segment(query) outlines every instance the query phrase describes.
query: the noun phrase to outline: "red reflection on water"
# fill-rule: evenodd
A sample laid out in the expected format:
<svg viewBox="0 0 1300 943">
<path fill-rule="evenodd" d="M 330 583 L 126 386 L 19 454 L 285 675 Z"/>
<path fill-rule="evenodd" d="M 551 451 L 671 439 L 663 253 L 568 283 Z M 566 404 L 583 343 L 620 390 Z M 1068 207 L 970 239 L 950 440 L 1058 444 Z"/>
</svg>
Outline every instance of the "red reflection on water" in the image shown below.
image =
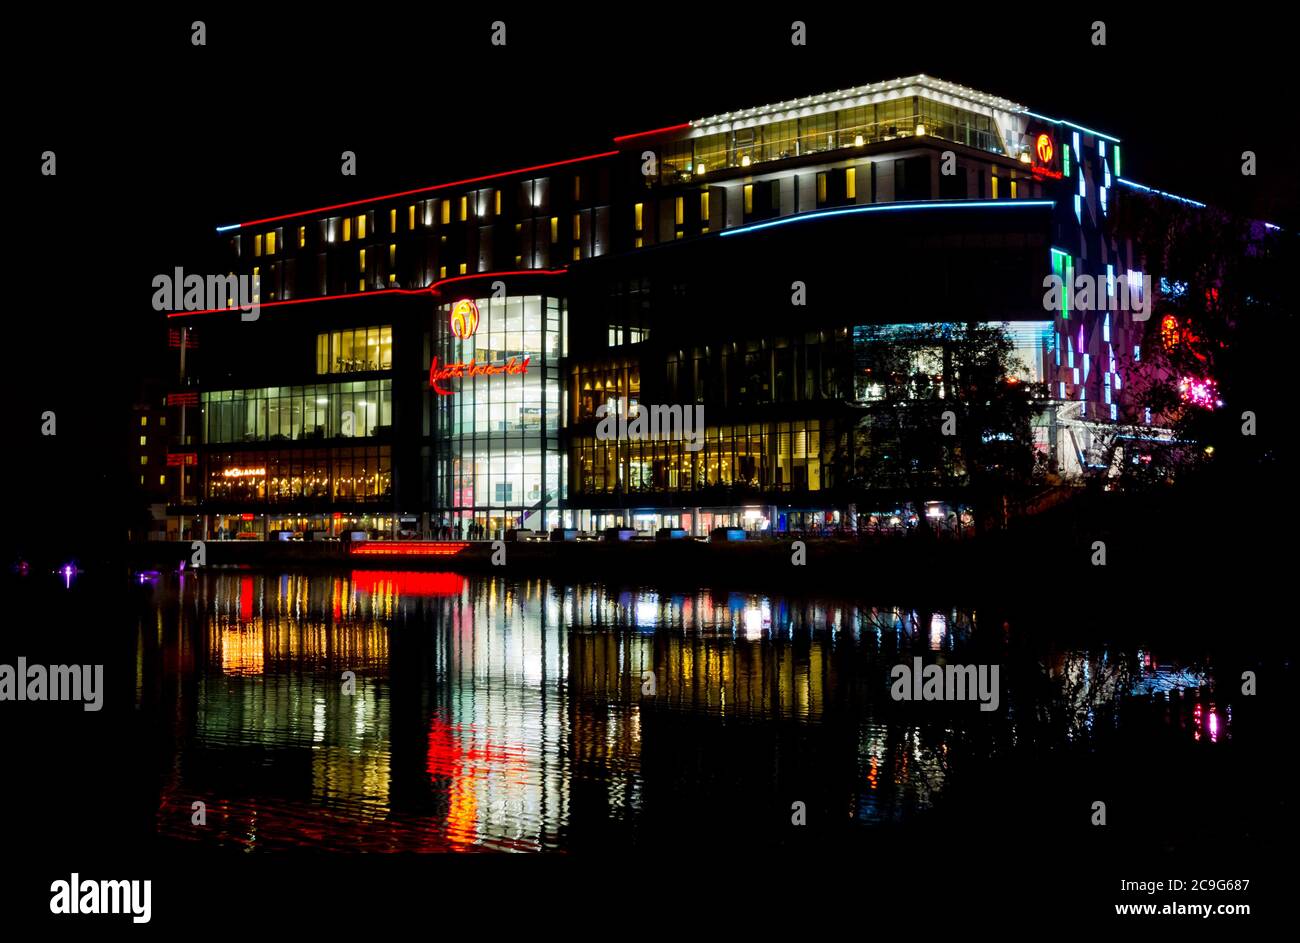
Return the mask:
<svg viewBox="0 0 1300 943">
<path fill-rule="evenodd" d="M 394 592 L 400 596 L 416 596 L 437 597 L 461 595 L 466 585 L 465 577 L 460 574 L 447 572 L 386 571 L 353 570 L 351 577 L 352 584 L 356 589 L 373 594 L 383 594 Z"/>
<path fill-rule="evenodd" d="M 243 576 L 240 580 L 239 602 L 240 606 L 240 621 L 246 623 L 251 621 L 253 617 L 253 607 L 254 581 L 252 576 Z"/>
<path fill-rule="evenodd" d="M 474 728 L 450 723 L 435 713 L 430 720 L 428 743 L 427 770 L 431 777 L 450 779 L 449 804 L 447 813 L 448 839 L 453 849 L 460 850 L 470 845 L 478 838 L 480 825 L 479 802 L 480 787 L 492 780 L 499 791 L 509 791 L 511 785 L 526 785 L 527 765 L 523 746 L 506 747 L 488 742 L 476 745 Z"/>
</svg>

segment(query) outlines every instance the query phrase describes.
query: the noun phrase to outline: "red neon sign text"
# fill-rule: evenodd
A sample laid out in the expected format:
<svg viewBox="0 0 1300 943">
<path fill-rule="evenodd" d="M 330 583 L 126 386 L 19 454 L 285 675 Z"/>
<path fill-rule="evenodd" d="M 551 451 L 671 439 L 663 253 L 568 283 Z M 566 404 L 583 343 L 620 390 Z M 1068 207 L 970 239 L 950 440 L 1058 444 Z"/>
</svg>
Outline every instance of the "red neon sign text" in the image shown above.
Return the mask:
<svg viewBox="0 0 1300 943">
<path fill-rule="evenodd" d="M 436 355 L 431 362 L 429 377 L 429 385 L 441 395 L 451 395 L 457 391 L 444 389 L 439 385 L 440 381 L 478 376 L 491 376 L 507 374 L 513 375 L 526 374 L 530 356 L 525 356 L 521 359 L 512 356 L 503 364 L 478 363 L 474 360 L 439 365 Z"/>
</svg>

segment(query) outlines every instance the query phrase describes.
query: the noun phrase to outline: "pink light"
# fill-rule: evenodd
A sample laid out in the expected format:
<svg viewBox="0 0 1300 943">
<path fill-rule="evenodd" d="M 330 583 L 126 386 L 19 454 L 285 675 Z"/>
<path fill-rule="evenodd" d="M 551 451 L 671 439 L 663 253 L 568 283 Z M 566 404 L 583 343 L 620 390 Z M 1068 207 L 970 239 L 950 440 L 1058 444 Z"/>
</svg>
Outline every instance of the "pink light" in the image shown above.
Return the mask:
<svg viewBox="0 0 1300 943">
<path fill-rule="evenodd" d="M 1210 378 L 1200 378 L 1184 376 L 1179 379 L 1179 390 L 1180 396 L 1183 401 L 1201 408 L 1213 409 L 1224 404 L 1218 397 L 1216 382 Z"/>
</svg>

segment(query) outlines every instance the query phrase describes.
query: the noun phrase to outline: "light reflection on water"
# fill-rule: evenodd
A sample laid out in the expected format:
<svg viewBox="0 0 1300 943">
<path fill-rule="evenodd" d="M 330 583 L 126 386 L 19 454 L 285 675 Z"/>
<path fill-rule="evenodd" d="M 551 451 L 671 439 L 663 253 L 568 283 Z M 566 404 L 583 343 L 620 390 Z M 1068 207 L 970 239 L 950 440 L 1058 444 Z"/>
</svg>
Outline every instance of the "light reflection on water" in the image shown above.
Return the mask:
<svg viewBox="0 0 1300 943">
<path fill-rule="evenodd" d="M 165 775 L 156 828 L 166 838 L 209 842 L 249 850 L 292 847 L 386 851 L 565 850 L 617 842 L 665 840 L 664 828 L 687 827 L 698 810 L 724 802 L 737 815 L 763 818 L 798 794 L 833 811 L 847 830 L 908 821 L 938 805 L 964 765 L 1024 748 L 1090 743 L 1128 723 L 1154 724 L 1174 736 L 1214 745 L 1230 737 L 1230 712 L 1217 709 L 1208 691 L 1213 679 L 1189 666 L 1162 664 L 1150 651 L 1045 651 L 1026 665 L 1003 665 L 1002 711 L 982 715 L 973 704 L 896 704 L 888 700 L 888 671 L 906 653 L 964 663 L 996 663 L 1009 657 L 1003 625 L 982 627 L 973 611 L 875 608 L 845 602 L 702 591 L 680 594 L 454 575 L 358 570 L 345 575 L 188 574 L 154 588 L 152 608 L 141 621 L 136 681 L 139 706 L 156 719 Z M 195 800 L 206 803 L 207 826 L 190 824 Z"/>
</svg>

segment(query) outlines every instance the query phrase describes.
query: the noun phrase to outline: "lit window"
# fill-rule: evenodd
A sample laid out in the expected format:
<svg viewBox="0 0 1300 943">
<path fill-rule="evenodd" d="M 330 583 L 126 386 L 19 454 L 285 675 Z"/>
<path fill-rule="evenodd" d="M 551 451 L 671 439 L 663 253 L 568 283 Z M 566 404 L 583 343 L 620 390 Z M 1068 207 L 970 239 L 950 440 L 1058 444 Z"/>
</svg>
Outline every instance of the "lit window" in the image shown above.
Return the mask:
<svg viewBox="0 0 1300 943">
<path fill-rule="evenodd" d="M 819 203 L 824 203 L 827 199 L 827 175 L 824 171 L 817 174 L 817 199 Z"/>
<path fill-rule="evenodd" d="M 147 416 L 141 416 L 140 423 L 141 427 L 147 426 Z"/>
<path fill-rule="evenodd" d="M 147 445 L 147 436 L 142 435 L 139 439 L 139 444 L 142 448 Z"/>
<path fill-rule="evenodd" d="M 575 175 L 574 180 L 573 198 L 576 202 L 581 199 L 581 180 L 580 176 Z"/>
<path fill-rule="evenodd" d="M 166 425 L 166 417 L 162 415 L 159 419 L 159 425 L 165 427 Z"/>
<path fill-rule="evenodd" d="M 390 285 L 395 285 L 395 277 L 396 279 L 395 273 L 389 273 L 388 280 Z"/>
<path fill-rule="evenodd" d="M 856 199 L 856 168 L 847 168 L 845 177 L 846 183 L 846 197 L 849 199 Z"/>
<path fill-rule="evenodd" d="M 440 266 L 439 273 L 439 278 L 444 280 L 447 276 L 447 267 L 444 265 Z"/>
<path fill-rule="evenodd" d="M 298 244 L 300 248 L 305 247 L 305 226 L 299 226 L 298 233 Z"/>
<path fill-rule="evenodd" d="M 364 279 L 360 279 L 358 285 L 359 283 L 358 291 L 363 293 L 366 289 L 366 284 Z"/>
<path fill-rule="evenodd" d="M 550 221 L 551 239 L 552 243 L 557 242 L 558 240 L 558 217 L 552 217 Z"/>
<path fill-rule="evenodd" d="M 366 251 L 364 248 L 359 251 L 359 270 L 364 273 L 366 268 Z"/>
<path fill-rule="evenodd" d="M 147 465 L 148 460 L 146 455 L 140 455 L 140 465 Z"/>
<path fill-rule="evenodd" d="M 145 478 L 142 474 L 139 481 L 140 485 L 143 485 L 145 482 Z"/>
<path fill-rule="evenodd" d="M 276 231 L 271 231 L 266 234 L 266 255 L 274 255 L 276 251 Z"/>
<path fill-rule="evenodd" d="M 573 239 L 577 240 L 581 238 L 581 214 L 575 213 L 573 217 Z"/>
<path fill-rule="evenodd" d="M 634 207 L 634 229 L 639 232 L 643 230 L 643 211 L 644 207 L 643 203 L 636 203 Z"/>
<path fill-rule="evenodd" d="M 684 221 L 684 198 L 680 196 L 675 198 L 675 223 L 678 225 L 682 225 Z"/>
<path fill-rule="evenodd" d="M 1017 180 L 1013 179 L 1010 182 L 1010 199 L 1017 199 L 1018 188 L 1018 184 Z"/>
<path fill-rule="evenodd" d="M 395 233 L 397 230 L 397 211 L 395 207 L 390 209 L 390 232 Z"/>
<path fill-rule="evenodd" d="M 501 191 L 498 189 L 494 191 L 494 215 L 501 215 Z"/>
<path fill-rule="evenodd" d="M 165 474 L 160 474 L 159 479 L 159 486 L 165 486 L 166 482 L 166 478 Z"/>
<path fill-rule="evenodd" d="M 396 243 L 389 244 L 389 263 L 390 267 L 396 267 Z"/>
<path fill-rule="evenodd" d="M 357 238 L 362 239 L 366 238 L 366 217 L 364 213 L 357 216 Z"/>
<path fill-rule="evenodd" d="M 743 189 L 744 193 L 744 212 L 748 214 L 753 212 L 753 188 L 752 184 L 746 184 Z"/>
<path fill-rule="evenodd" d="M 700 196 L 700 214 L 703 221 L 707 222 L 710 216 L 709 195 L 709 191 L 703 191 Z"/>
<path fill-rule="evenodd" d="M 460 198 L 459 219 L 461 221 L 465 221 L 468 217 L 468 200 L 467 196 L 463 196 Z"/>
<path fill-rule="evenodd" d="M 643 237 L 639 235 L 635 237 L 634 248 L 641 248 L 644 246 L 644 242 Z"/>
<path fill-rule="evenodd" d="M 408 230 L 414 230 L 416 225 L 416 206 L 412 204 L 408 206 Z"/>
<path fill-rule="evenodd" d="M 451 202 L 445 199 L 441 201 L 441 223 L 445 225 L 450 223 Z"/>
<path fill-rule="evenodd" d="M 351 217 L 343 217 L 343 226 L 342 241 L 350 241 L 351 237 Z"/>
<path fill-rule="evenodd" d="M 254 253 L 255 257 L 259 257 L 262 255 L 263 245 L 263 236 L 257 233 L 254 237 Z"/>
<path fill-rule="evenodd" d="M 467 263 L 463 262 L 459 264 L 459 268 L 458 270 L 459 274 L 463 275 L 467 273 Z"/>
</svg>

